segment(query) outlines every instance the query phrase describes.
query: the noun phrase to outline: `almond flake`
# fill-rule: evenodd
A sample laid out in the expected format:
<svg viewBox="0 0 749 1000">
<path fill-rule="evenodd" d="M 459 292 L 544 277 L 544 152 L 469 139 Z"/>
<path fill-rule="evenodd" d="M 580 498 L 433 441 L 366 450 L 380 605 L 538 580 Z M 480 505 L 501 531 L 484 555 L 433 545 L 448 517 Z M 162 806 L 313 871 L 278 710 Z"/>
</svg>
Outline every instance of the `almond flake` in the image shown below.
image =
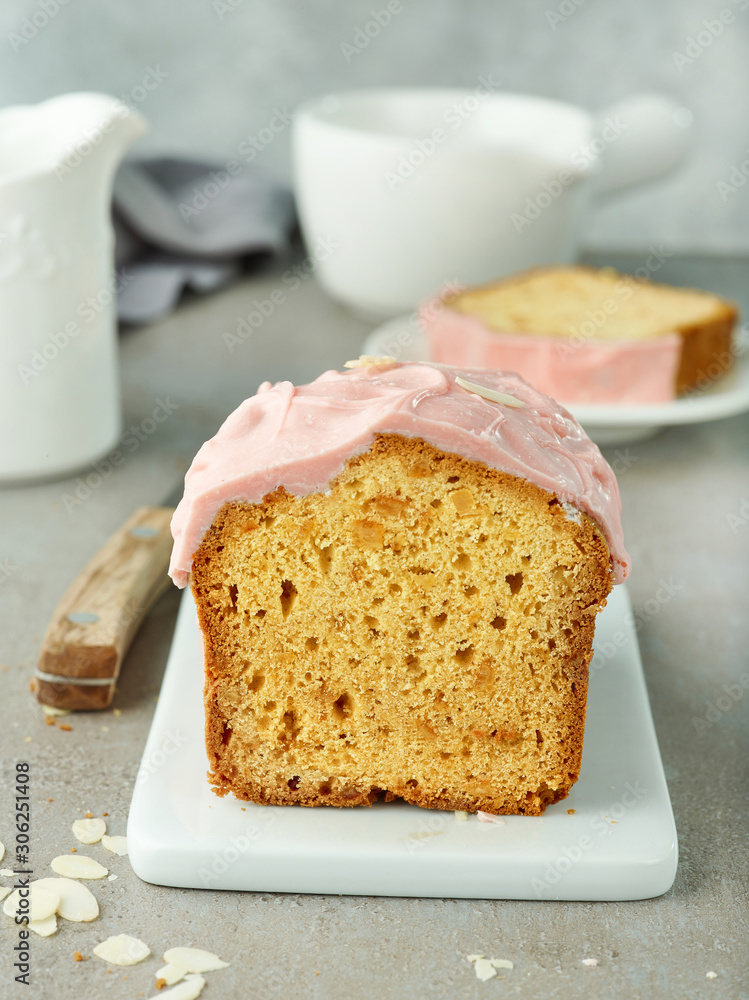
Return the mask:
<svg viewBox="0 0 749 1000">
<path fill-rule="evenodd" d="M 505 821 L 503 817 L 483 811 L 479 810 L 477 814 L 479 821 L 485 823 L 492 823 L 496 825 L 505 825 Z"/>
<path fill-rule="evenodd" d="M 29 901 L 30 908 L 27 915 L 30 921 L 41 921 L 55 913 L 60 901 L 59 894 L 49 887 L 40 885 L 40 879 L 29 886 L 29 897 L 23 897 Z M 3 904 L 3 911 L 7 916 L 15 917 L 18 911 L 19 903 L 21 899 L 20 890 L 15 890 Z"/>
<path fill-rule="evenodd" d="M 41 920 L 31 921 L 28 924 L 28 929 L 33 931 L 40 936 L 47 937 L 55 933 L 57 929 L 57 918 L 54 913 L 49 916 Z"/>
<path fill-rule="evenodd" d="M 474 967 L 477 978 L 482 981 L 487 981 L 497 975 L 497 971 L 490 960 L 483 958 L 478 958 L 474 964 Z"/>
<path fill-rule="evenodd" d="M 102 845 L 109 851 L 118 855 L 123 856 L 127 854 L 127 838 L 124 836 L 111 836 L 103 835 L 101 841 Z"/>
<path fill-rule="evenodd" d="M 344 364 L 344 368 L 348 369 L 365 368 L 371 367 L 374 368 L 386 368 L 391 367 L 397 364 L 397 359 L 391 356 L 378 356 L 362 355 L 357 359 L 348 361 Z"/>
<path fill-rule="evenodd" d="M 5 853 L 5 848 L 4 844 L 0 841 L 0 860 L 1 862 L 4 857 Z"/>
<path fill-rule="evenodd" d="M 106 822 L 102 819 L 94 818 L 76 820 L 72 825 L 72 831 L 77 840 L 82 843 L 88 845 L 99 842 L 106 833 Z"/>
<path fill-rule="evenodd" d="M 177 966 L 187 973 L 200 973 L 213 971 L 228 967 L 230 963 L 224 962 L 215 954 L 201 949 L 178 947 L 170 949 L 164 953 L 164 960 L 171 965 Z"/>
<path fill-rule="evenodd" d="M 196 975 L 189 978 L 175 986 L 169 989 L 160 991 L 153 1000 L 195 1000 L 200 994 L 205 984 L 205 980 L 202 976 Z"/>
<path fill-rule="evenodd" d="M 97 918 L 99 914 L 98 902 L 95 897 L 86 886 L 72 879 L 66 878 L 46 878 L 37 881 L 37 885 L 44 886 L 59 895 L 59 903 L 57 909 L 57 914 L 67 920 L 74 922 L 89 922 Z"/>
<path fill-rule="evenodd" d="M 173 985 L 183 979 L 186 973 L 185 969 L 173 964 L 167 964 L 155 973 L 157 979 L 163 980 L 167 986 Z"/>
<path fill-rule="evenodd" d="M 495 969 L 514 969 L 514 964 L 512 961 L 504 959 L 490 959 L 491 963 Z"/>
<path fill-rule="evenodd" d="M 95 955 L 108 963 L 120 966 L 129 966 L 137 964 L 149 957 L 151 953 L 150 949 L 143 941 L 126 934 L 120 934 L 109 938 L 95 947 L 93 951 Z"/>
<path fill-rule="evenodd" d="M 520 408 L 525 407 L 526 403 L 515 396 L 492 389 L 469 381 L 458 376 L 455 380 L 458 385 L 466 390 L 474 393 L 490 401 L 516 408 Z"/>
<path fill-rule="evenodd" d="M 13 877 L 16 873 L 12 870 L 8 869 L 0 869 L 0 875 L 7 877 Z"/>
<path fill-rule="evenodd" d="M 472 954 L 467 956 L 467 960 L 472 963 L 476 961 L 485 957 L 483 954 Z"/>
<path fill-rule="evenodd" d="M 94 879 L 102 878 L 108 874 L 108 870 L 93 859 L 82 855 L 69 856 L 65 855 L 53 859 L 50 866 L 58 875 L 71 878 Z"/>
<path fill-rule="evenodd" d="M 71 710 L 59 708 L 47 705 L 42 705 L 42 709 L 44 714 L 49 717 L 62 717 L 71 714 Z"/>
<path fill-rule="evenodd" d="M 0 901 L 2 900 L 12 891 L 11 887 L 2 887 L 0 890 Z"/>
<path fill-rule="evenodd" d="M 589 967 L 596 967 L 598 964 L 598 960 L 594 958 L 587 958 L 582 960 L 582 964 Z"/>
<path fill-rule="evenodd" d="M 454 813 L 456 822 L 467 822 L 469 819 L 469 814 L 467 811 L 455 810 Z"/>
</svg>

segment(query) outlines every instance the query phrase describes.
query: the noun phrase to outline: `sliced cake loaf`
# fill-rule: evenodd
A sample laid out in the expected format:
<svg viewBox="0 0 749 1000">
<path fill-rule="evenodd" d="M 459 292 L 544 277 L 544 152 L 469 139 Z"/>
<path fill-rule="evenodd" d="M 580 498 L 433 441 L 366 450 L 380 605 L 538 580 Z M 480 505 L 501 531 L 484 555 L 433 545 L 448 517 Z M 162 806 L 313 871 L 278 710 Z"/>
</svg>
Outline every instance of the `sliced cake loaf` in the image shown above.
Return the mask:
<svg viewBox="0 0 749 1000">
<path fill-rule="evenodd" d="M 330 371 L 308 386 L 265 385 L 236 411 L 194 460 L 174 522 L 173 578 L 183 586 L 190 574 L 204 640 L 206 731 L 211 781 L 219 792 L 260 803 L 343 806 L 371 803 L 380 793 L 432 808 L 535 814 L 566 795 L 578 776 L 582 752 L 587 686 L 595 619 L 613 583 L 627 575 L 615 478 L 598 451 L 568 414 L 517 378 L 416 364 L 367 367 L 343 374 Z"/>
<path fill-rule="evenodd" d="M 518 372 L 538 389 L 566 403 L 660 403 L 695 388 L 702 388 L 729 370 L 733 362 L 732 333 L 737 314 L 734 305 L 706 292 L 663 285 L 617 273 L 611 268 L 553 267 L 525 272 L 483 287 L 465 290 L 426 304 L 420 315 L 434 361 L 455 365 L 483 366 Z"/>
</svg>

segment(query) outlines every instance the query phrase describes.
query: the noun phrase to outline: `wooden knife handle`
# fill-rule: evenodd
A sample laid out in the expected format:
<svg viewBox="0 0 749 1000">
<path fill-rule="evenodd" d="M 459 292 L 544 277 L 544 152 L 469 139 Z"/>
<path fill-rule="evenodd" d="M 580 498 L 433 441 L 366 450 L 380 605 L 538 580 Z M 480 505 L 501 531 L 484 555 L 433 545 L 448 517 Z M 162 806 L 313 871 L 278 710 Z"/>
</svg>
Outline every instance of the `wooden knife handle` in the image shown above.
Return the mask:
<svg viewBox="0 0 749 1000">
<path fill-rule="evenodd" d="M 80 710 L 103 709 L 111 703 L 123 658 L 143 618 L 153 603 L 171 585 L 167 572 L 172 544 L 169 527 L 173 509 L 162 507 L 140 507 L 91 560 L 71 585 L 56 609 L 43 640 L 36 679 L 37 698 L 43 704 L 60 708 Z"/>
</svg>

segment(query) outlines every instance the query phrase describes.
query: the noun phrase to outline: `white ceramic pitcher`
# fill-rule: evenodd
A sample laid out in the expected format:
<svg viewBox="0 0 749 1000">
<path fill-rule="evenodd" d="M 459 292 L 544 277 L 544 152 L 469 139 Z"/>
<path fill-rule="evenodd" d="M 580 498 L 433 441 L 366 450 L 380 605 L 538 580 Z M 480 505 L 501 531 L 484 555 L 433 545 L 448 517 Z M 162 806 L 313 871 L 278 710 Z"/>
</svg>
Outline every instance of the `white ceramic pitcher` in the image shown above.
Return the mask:
<svg viewBox="0 0 749 1000">
<path fill-rule="evenodd" d="M 305 241 L 320 282 L 331 295 L 357 311 L 381 318 L 409 310 L 446 286 L 479 284 L 527 267 L 574 261 L 594 197 L 665 173 L 683 159 L 687 149 L 689 112 L 660 95 L 636 95 L 594 117 L 580 107 L 524 95 L 495 92 L 489 79 L 470 90 L 388 88 L 337 93 L 305 103 L 296 114 L 294 126 L 295 187 Z"/>
<path fill-rule="evenodd" d="M 107 454 L 122 432 L 115 313 L 117 277 L 113 271 L 113 231 L 111 221 L 111 190 L 114 173 L 128 145 L 146 129 L 143 117 L 117 99 L 98 93 L 75 93 L 56 97 L 35 106 L 17 106 L 0 110 L 0 482 L 8 483 L 67 474 Z"/>
</svg>

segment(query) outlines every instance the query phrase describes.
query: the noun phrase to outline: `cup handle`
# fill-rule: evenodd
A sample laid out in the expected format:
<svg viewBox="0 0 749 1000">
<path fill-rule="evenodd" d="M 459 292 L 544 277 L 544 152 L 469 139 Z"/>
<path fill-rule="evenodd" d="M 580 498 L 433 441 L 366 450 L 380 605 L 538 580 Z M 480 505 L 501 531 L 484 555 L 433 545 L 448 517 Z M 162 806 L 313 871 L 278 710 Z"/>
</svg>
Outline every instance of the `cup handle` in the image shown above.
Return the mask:
<svg viewBox="0 0 749 1000">
<path fill-rule="evenodd" d="M 594 134 L 605 140 L 607 144 L 602 154 L 602 168 L 597 180 L 597 192 L 601 195 L 613 193 L 627 187 L 662 176 L 682 163 L 691 145 L 691 111 L 662 95 L 645 93 L 635 95 L 610 107 L 597 116 Z"/>
</svg>

